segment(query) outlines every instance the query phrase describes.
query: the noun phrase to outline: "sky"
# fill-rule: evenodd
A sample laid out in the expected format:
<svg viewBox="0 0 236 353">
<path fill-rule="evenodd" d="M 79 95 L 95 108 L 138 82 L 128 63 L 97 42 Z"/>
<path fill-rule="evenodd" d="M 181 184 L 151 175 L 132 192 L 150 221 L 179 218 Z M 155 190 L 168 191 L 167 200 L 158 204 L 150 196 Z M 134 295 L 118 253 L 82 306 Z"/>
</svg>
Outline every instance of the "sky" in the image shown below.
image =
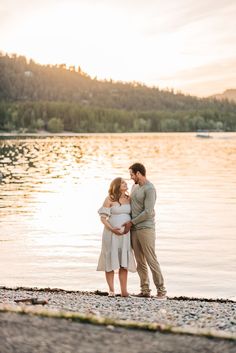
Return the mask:
<svg viewBox="0 0 236 353">
<path fill-rule="evenodd" d="M 15 53 L 32 59 L 41 64 L 62 64 L 80 66 L 84 72 L 99 79 L 112 79 L 116 81 L 132 81 L 141 82 L 149 86 L 157 86 L 162 89 L 172 89 L 193 95 L 204 96 L 220 93 L 229 88 L 236 88 L 236 0 L 230 0 L 92 0 L 0 0 L 0 50 L 4 53 Z"/>
</svg>

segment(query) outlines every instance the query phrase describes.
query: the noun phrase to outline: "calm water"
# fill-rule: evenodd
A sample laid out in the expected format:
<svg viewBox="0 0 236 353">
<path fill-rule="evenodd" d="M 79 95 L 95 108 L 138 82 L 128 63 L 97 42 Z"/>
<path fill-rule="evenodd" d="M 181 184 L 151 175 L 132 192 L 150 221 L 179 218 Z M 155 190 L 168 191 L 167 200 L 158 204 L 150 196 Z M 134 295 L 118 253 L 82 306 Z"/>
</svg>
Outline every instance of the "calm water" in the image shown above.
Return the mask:
<svg viewBox="0 0 236 353">
<path fill-rule="evenodd" d="M 141 161 L 146 165 L 149 179 L 156 185 L 158 196 L 156 207 L 157 221 L 157 253 L 167 285 L 169 295 L 189 295 L 203 297 L 217 297 L 236 298 L 236 133 L 213 134 L 211 139 L 199 139 L 193 134 L 136 134 L 65 136 L 38 138 L 0 138 L 0 168 L 2 179 L 0 186 L 0 285 L 19 286 L 55 287 L 86 290 L 106 289 L 103 273 L 95 271 L 100 250 L 102 227 L 97 212 L 107 193 L 108 185 L 113 178 L 119 176 L 126 177 L 130 188 L 132 184 L 129 179 L 128 168 L 132 162 Z M 129 274 L 130 292 L 139 290 L 138 274 Z"/>
</svg>

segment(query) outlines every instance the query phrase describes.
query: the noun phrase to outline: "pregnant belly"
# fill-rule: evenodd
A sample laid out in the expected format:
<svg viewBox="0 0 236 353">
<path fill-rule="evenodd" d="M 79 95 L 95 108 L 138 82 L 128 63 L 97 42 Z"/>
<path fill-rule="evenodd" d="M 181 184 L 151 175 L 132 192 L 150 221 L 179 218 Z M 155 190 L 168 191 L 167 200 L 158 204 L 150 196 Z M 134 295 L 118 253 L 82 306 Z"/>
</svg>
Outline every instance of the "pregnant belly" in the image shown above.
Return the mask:
<svg viewBox="0 0 236 353">
<path fill-rule="evenodd" d="M 129 221 L 131 218 L 129 214 L 122 214 L 118 215 L 112 215 L 109 220 L 109 223 L 114 227 L 121 227 L 124 223 Z"/>
</svg>

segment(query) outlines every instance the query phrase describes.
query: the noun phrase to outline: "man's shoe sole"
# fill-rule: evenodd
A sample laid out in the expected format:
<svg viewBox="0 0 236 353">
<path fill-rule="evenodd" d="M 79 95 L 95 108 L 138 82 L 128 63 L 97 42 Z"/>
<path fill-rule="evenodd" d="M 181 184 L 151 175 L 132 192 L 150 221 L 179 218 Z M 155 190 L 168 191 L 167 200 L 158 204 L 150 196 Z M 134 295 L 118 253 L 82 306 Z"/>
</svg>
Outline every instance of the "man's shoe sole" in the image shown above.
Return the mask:
<svg viewBox="0 0 236 353">
<path fill-rule="evenodd" d="M 156 297 L 157 300 L 162 301 L 166 301 L 167 299 L 167 297 L 160 298 Z"/>
<path fill-rule="evenodd" d="M 144 295 L 133 295 L 133 296 L 141 298 L 151 298 L 151 295 L 147 295 L 143 294 Z"/>
</svg>

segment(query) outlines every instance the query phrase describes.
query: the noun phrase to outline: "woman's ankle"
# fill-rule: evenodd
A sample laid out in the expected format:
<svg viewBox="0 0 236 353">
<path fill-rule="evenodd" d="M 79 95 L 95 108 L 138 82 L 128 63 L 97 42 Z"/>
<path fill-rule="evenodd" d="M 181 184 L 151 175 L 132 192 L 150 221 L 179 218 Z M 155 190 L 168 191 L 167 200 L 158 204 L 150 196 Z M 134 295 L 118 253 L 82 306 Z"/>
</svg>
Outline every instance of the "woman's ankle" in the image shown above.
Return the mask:
<svg viewBox="0 0 236 353">
<path fill-rule="evenodd" d="M 129 294 L 127 290 L 125 291 L 121 291 L 121 295 L 122 297 L 126 297 L 130 295 Z"/>
</svg>

